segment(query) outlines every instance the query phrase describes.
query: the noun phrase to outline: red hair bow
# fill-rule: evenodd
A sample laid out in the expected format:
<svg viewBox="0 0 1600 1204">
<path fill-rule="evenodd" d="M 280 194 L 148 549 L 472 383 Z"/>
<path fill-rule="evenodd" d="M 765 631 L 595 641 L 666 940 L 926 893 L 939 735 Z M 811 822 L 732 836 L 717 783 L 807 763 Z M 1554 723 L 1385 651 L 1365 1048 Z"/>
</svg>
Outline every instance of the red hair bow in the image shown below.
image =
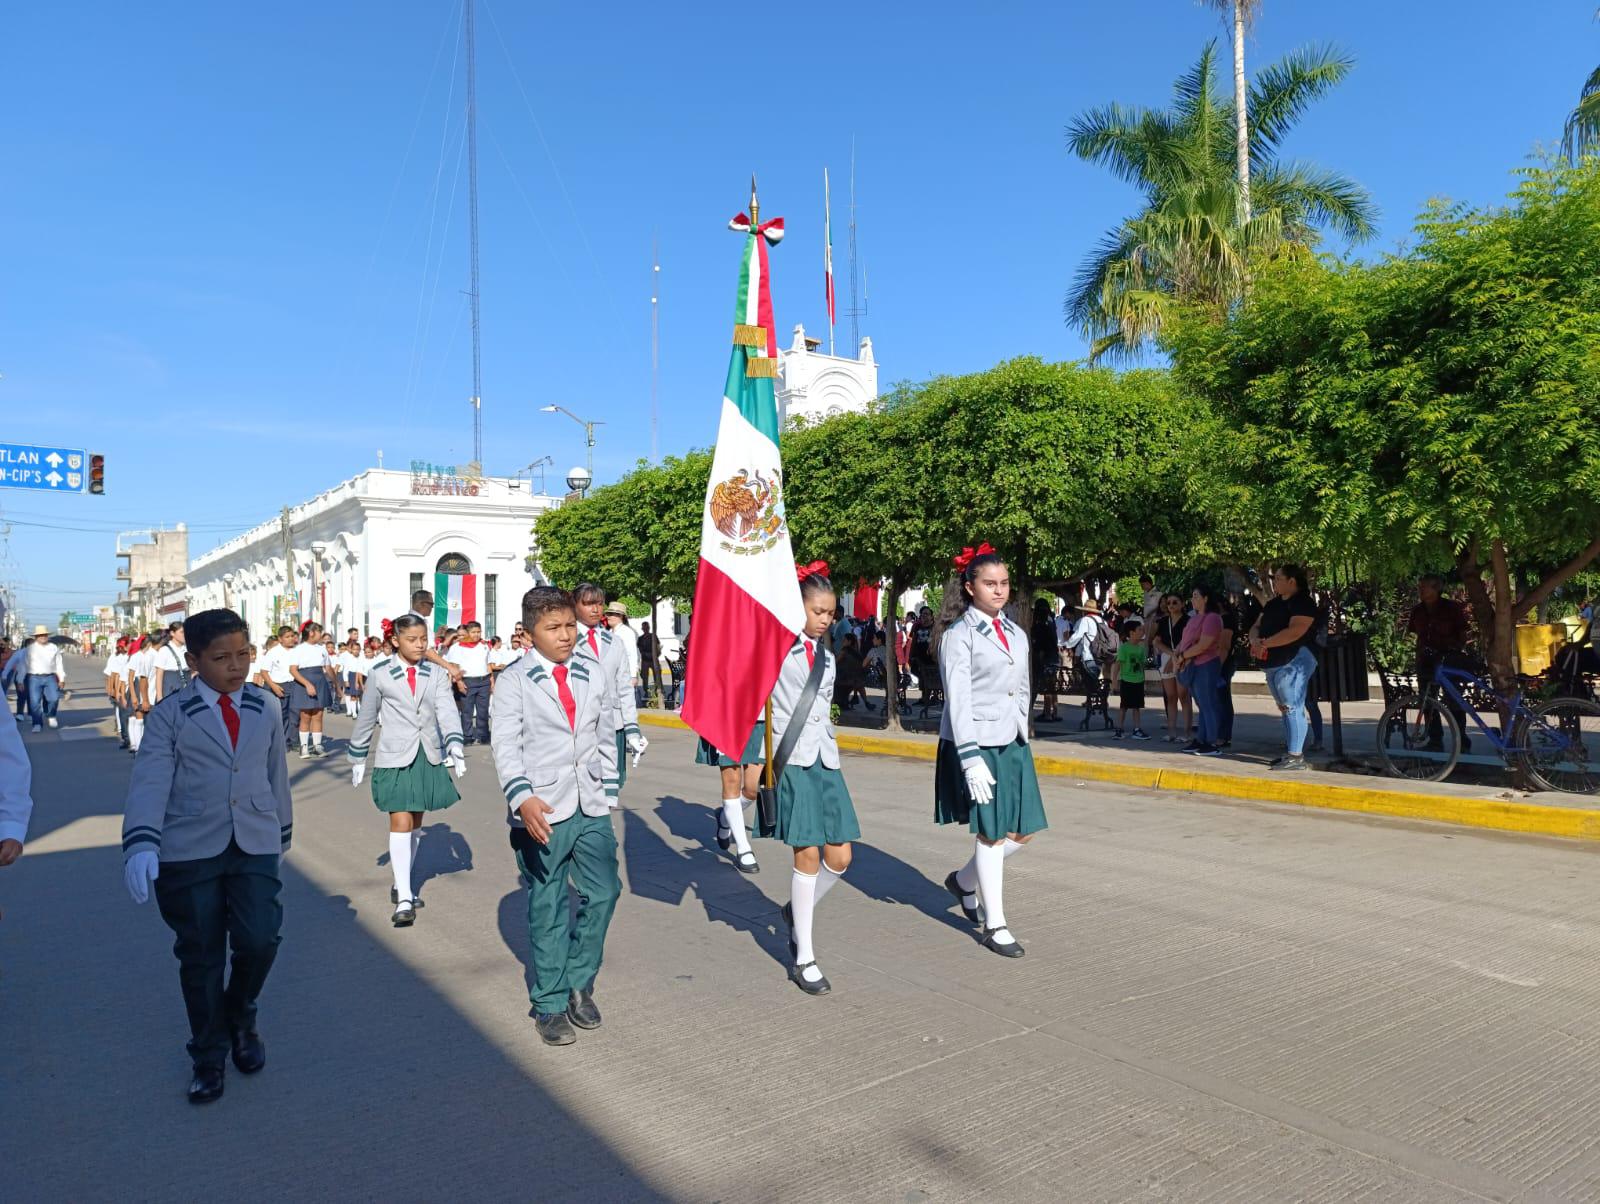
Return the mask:
<svg viewBox="0 0 1600 1204">
<path fill-rule="evenodd" d="M 826 561 L 816 560 L 808 564 L 796 566 L 798 580 L 803 581 L 812 576 L 816 575 L 827 577 L 829 572 L 829 567 Z"/>
<path fill-rule="evenodd" d="M 394 624 L 392 620 L 384 617 L 381 621 L 381 628 L 384 640 L 386 640 L 392 636 L 394 629 Z"/>
<path fill-rule="evenodd" d="M 953 565 L 959 571 L 964 572 L 976 557 L 996 554 L 994 548 L 987 542 L 983 542 L 975 549 L 969 546 L 963 548 L 962 552 L 952 558 Z"/>
</svg>

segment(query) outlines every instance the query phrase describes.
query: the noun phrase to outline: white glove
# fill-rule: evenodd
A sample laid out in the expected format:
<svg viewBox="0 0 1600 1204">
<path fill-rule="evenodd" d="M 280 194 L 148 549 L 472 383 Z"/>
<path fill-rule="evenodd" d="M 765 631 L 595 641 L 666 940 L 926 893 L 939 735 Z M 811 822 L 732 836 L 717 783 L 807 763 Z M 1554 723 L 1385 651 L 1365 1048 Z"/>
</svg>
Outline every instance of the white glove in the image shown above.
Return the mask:
<svg viewBox="0 0 1600 1204">
<path fill-rule="evenodd" d="M 151 886 L 159 876 L 159 858 L 156 852 L 146 850 L 134 853 L 125 864 L 125 884 L 134 903 L 143 904 L 148 900 Z"/>
<path fill-rule="evenodd" d="M 634 769 L 638 767 L 640 759 L 649 746 L 648 740 L 641 735 L 631 735 L 626 738 L 625 746 L 628 751 L 632 752 L 633 756 L 631 764 Z"/>
<path fill-rule="evenodd" d="M 993 801 L 993 788 L 996 780 L 984 760 L 978 759 L 969 763 L 964 769 L 965 778 L 972 801 L 978 805 L 985 805 Z"/>
<path fill-rule="evenodd" d="M 456 777 L 461 779 L 465 775 L 467 768 L 465 759 L 463 755 L 459 753 L 454 753 L 450 758 L 451 765 Z"/>
<path fill-rule="evenodd" d="M 366 766 L 364 762 L 359 762 L 351 766 L 352 787 L 356 788 L 360 787 L 364 779 Z"/>
</svg>

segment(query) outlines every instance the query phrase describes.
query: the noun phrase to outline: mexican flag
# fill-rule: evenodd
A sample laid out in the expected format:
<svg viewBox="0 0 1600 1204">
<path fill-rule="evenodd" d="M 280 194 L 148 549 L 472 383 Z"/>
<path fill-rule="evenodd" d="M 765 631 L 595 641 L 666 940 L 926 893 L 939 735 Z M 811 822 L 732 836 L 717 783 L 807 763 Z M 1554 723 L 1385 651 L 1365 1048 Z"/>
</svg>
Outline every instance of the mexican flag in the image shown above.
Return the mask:
<svg viewBox="0 0 1600 1204">
<path fill-rule="evenodd" d="M 464 622 L 481 619 L 478 612 L 478 578 L 474 575 L 450 574 L 440 572 L 435 574 L 433 627 L 435 631 L 443 627 L 460 627 Z"/>
<path fill-rule="evenodd" d="M 715 748 L 735 758 L 741 754 L 804 619 L 786 519 L 775 386 L 777 353 L 768 277 L 768 245 L 782 238 L 782 218 L 759 224 L 742 213 L 729 226 L 747 233 L 736 306 L 734 338 L 704 511 L 698 573 L 693 604 L 682 719 Z"/>
</svg>

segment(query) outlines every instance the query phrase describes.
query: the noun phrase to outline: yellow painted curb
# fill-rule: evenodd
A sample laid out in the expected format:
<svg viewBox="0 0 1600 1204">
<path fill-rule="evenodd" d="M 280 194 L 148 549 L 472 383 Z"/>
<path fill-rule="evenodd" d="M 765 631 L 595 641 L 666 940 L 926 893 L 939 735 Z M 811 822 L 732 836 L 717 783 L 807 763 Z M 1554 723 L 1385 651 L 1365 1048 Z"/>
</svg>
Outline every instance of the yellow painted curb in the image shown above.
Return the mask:
<svg viewBox="0 0 1600 1204">
<path fill-rule="evenodd" d="M 1322 783 L 1314 778 L 1266 778 L 1036 754 L 1035 767 L 1039 774 L 1296 806 L 1320 808 L 1464 825 L 1514 832 L 1600 841 L 1600 810 L 1551 806 L 1515 801 L 1472 798 Z M 937 745 L 929 742 L 843 732 L 837 737 L 841 750 L 927 761 L 935 760 Z M 686 725 L 676 716 L 640 712 L 640 723 L 687 730 Z"/>
</svg>

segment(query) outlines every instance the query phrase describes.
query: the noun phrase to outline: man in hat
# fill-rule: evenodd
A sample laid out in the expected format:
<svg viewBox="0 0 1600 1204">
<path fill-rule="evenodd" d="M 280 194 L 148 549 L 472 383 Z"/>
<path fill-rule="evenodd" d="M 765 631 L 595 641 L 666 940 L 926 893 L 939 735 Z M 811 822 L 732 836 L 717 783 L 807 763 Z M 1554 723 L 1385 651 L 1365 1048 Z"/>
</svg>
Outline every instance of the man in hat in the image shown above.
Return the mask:
<svg viewBox="0 0 1600 1204">
<path fill-rule="evenodd" d="M 1100 635 L 1102 624 L 1099 604 L 1091 598 L 1071 608 L 1073 619 L 1072 629 L 1064 645 L 1065 649 L 1074 653 L 1081 668 L 1091 678 L 1099 678 L 1101 667 L 1094 648 L 1096 637 Z"/>
<path fill-rule="evenodd" d="M 53 729 L 59 726 L 56 716 L 61 690 L 65 685 L 66 676 L 61 651 L 50 639 L 48 627 L 40 625 L 34 628 L 34 640 L 26 647 L 25 676 L 33 732 L 40 732 L 44 723 Z"/>
<path fill-rule="evenodd" d="M 642 701 L 639 697 L 640 675 L 640 661 L 637 637 L 628 622 L 628 613 L 626 607 L 618 601 L 611 601 L 604 610 L 604 621 L 615 639 L 621 643 L 627 658 L 629 671 L 637 702 Z"/>
</svg>

